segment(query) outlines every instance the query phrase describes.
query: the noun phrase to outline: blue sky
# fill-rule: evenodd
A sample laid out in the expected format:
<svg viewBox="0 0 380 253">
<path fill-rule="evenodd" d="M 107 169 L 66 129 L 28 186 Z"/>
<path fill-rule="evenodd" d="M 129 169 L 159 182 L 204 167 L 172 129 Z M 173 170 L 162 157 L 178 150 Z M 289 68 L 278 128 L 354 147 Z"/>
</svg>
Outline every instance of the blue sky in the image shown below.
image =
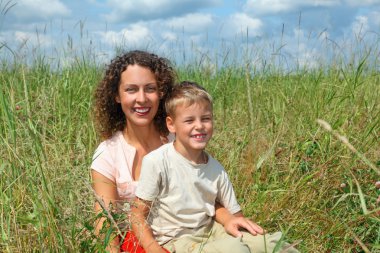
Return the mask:
<svg viewBox="0 0 380 253">
<path fill-rule="evenodd" d="M 380 32 L 380 0 L 101 0 L 0 0 L 0 54 L 9 56 L 11 51 L 18 56 L 27 55 L 38 50 L 53 57 L 70 60 L 70 52 L 77 52 L 86 47 L 91 49 L 101 59 L 107 60 L 115 54 L 115 48 L 144 48 L 171 58 L 179 59 L 184 52 L 190 57 L 197 55 L 217 56 L 234 55 L 240 57 L 249 57 L 254 61 L 261 61 L 276 56 L 278 61 L 282 60 L 290 64 L 295 62 L 312 67 L 317 66 L 321 58 L 329 57 L 337 51 L 348 59 L 353 50 L 359 50 L 354 44 L 361 43 L 368 47 L 377 46 Z M 13 6 L 4 14 L 6 7 Z M 250 52 L 243 51 L 250 47 Z"/>
</svg>

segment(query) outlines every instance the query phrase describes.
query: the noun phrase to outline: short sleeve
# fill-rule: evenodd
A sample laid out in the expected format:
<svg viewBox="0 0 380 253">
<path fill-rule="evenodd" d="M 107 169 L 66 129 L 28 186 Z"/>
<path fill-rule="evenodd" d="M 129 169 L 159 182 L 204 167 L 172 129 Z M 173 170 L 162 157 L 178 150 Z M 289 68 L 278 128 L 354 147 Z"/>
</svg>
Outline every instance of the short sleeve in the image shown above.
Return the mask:
<svg viewBox="0 0 380 253">
<path fill-rule="evenodd" d="M 159 162 L 153 157 L 152 152 L 143 158 L 140 177 L 138 186 L 137 186 L 135 195 L 141 199 L 149 201 L 152 201 L 158 196 L 160 183 L 162 179 L 162 174 L 160 169 Z"/>
<path fill-rule="evenodd" d="M 110 153 L 106 146 L 106 145 L 105 141 L 98 146 L 93 156 L 91 167 L 91 169 L 95 170 L 109 179 L 114 182 L 116 181 L 116 169 Z"/>
<path fill-rule="evenodd" d="M 223 168 L 222 173 L 220 179 L 219 186 L 219 190 L 217 198 L 217 201 L 221 204 L 227 209 L 228 209 L 231 214 L 237 213 L 237 212 L 241 211 L 241 208 L 237 201 L 235 193 L 231 182 L 229 179 L 227 174 L 225 170 Z"/>
</svg>

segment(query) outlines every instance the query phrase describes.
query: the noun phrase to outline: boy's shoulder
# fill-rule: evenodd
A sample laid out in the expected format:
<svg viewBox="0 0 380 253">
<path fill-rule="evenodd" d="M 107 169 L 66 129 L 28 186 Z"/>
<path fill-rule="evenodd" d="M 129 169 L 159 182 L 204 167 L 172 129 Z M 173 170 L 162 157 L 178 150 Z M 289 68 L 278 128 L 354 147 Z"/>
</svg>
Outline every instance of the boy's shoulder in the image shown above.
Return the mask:
<svg viewBox="0 0 380 253">
<path fill-rule="evenodd" d="M 222 171 L 224 171 L 225 170 L 223 165 L 221 163 L 208 153 L 207 153 L 209 161 L 209 163 L 208 161 L 209 165 Z"/>
<path fill-rule="evenodd" d="M 156 153 L 160 153 L 167 152 L 167 150 L 169 150 L 172 145 L 173 147 L 173 143 L 171 142 L 167 143 L 162 145 L 158 148 L 154 150 L 147 154 L 148 155 L 154 154 Z"/>
<path fill-rule="evenodd" d="M 173 147 L 173 143 L 170 142 L 170 143 L 165 144 L 147 154 L 147 155 L 144 156 L 144 159 L 155 160 L 161 160 L 165 157 L 166 157 L 168 153 L 170 153 L 171 148 Z"/>
</svg>

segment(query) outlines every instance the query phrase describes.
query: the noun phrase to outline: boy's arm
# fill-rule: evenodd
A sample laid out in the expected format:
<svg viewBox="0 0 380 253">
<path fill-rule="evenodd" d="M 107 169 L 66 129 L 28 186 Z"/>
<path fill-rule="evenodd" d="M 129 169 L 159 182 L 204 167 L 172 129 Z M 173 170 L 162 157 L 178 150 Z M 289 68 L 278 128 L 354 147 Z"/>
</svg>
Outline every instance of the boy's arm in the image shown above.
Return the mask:
<svg viewBox="0 0 380 253">
<path fill-rule="evenodd" d="M 138 239 L 140 243 L 147 253 L 167 253 L 157 242 L 154 238 L 152 231 L 150 227 L 146 222 L 146 217 L 148 216 L 152 202 L 146 201 L 136 197 L 136 200 L 132 206 L 131 210 L 132 214 L 131 219 L 131 223 L 133 232 Z"/>
<path fill-rule="evenodd" d="M 245 229 L 253 235 L 262 234 L 264 234 L 264 230 L 258 225 L 250 220 L 244 217 L 241 211 L 238 212 L 234 214 L 232 214 L 224 207 L 217 202 L 215 206 L 216 210 L 215 211 L 215 220 L 219 223 L 223 225 L 227 233 L 231 234 L 231 235 L 236 237 L 240 237 L 242 236 L 241 229 Z"/>
</svg>

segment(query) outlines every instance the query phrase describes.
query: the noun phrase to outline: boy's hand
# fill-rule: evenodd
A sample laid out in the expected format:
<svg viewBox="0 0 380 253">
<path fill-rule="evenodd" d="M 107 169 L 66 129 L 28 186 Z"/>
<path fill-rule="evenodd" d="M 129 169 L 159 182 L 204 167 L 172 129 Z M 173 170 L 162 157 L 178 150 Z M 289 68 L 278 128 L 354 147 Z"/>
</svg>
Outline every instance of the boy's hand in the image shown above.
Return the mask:
<svg viewBox="0 0 380 253">
<path fill-rule="evenodd" d="M 248 219 L 244 217 L 240 216 L 233 216 L 233 218 L 229 219 L 224 225 L 226 232 L 235 237 L 242 237 L 243 235 L 241 231 L 242 230 L 246 230 L 253 235 L 262 234 L 264 234 L 265 231 L 260 226 Z"/>
</svg>

